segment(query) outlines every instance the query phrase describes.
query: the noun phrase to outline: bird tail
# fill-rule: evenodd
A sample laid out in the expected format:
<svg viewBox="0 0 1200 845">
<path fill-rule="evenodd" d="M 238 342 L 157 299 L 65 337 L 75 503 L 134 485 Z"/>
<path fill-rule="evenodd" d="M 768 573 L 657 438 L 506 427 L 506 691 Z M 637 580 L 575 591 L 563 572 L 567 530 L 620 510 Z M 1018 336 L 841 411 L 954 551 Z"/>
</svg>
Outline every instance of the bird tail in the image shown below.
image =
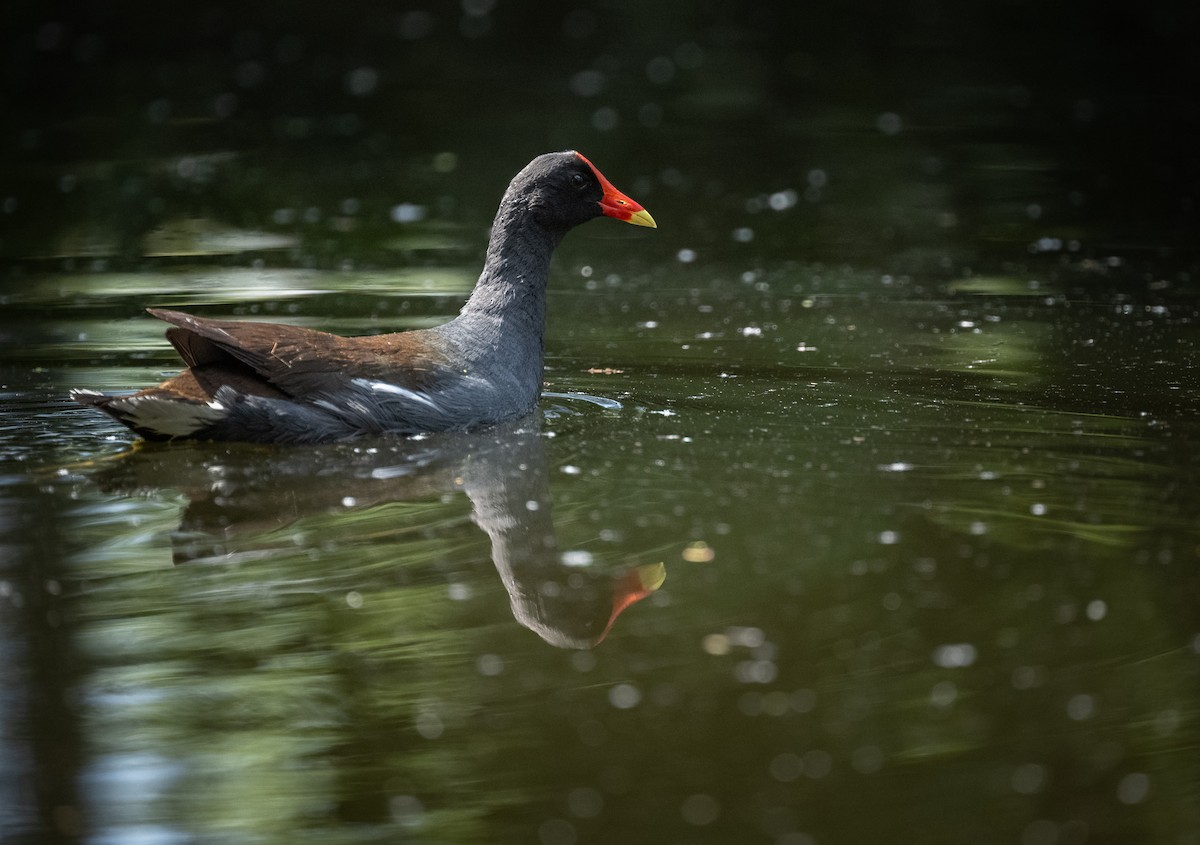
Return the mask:
<svg viewBox="0 0 1200 845">
<path fill-rule="evenodd" d="M 223 415 L 225 409 L 217 402 L 202 403 L 181 399 L 164 394 L 144 393 L 131 396 L 115 396 L 84 389 L 75 389 L 70 392 L 71 398 L 83 405 L 97 409 L 149 440 L 165 440 L 180 437 L 194 436 Z"/>
</svg>

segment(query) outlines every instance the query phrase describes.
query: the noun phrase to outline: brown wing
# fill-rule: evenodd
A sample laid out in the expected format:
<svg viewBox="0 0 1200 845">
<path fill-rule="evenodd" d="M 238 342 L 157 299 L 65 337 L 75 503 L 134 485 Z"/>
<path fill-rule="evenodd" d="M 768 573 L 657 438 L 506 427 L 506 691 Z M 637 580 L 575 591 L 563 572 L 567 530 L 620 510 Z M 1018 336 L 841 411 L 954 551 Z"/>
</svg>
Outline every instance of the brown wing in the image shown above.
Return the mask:
<svg viewBox="0 0 1200 845">
<path fill-rule="evenodd" d="M 211 320 L 164 309 L 148 309 L 152 315 L 173 325 L 166 335 L 189 366 L 200 369 L 232 359 L 250 368 L 271 385 L 289 396 L 301 398 L 335 392 L 353 378 L 377 379 L 415 390 L 427 389 L 448 364 L 448 352 L 441 338 L 421 330 L 368 337 L 348 338 L 316 330 L 274 323 Z"/>
</svg>

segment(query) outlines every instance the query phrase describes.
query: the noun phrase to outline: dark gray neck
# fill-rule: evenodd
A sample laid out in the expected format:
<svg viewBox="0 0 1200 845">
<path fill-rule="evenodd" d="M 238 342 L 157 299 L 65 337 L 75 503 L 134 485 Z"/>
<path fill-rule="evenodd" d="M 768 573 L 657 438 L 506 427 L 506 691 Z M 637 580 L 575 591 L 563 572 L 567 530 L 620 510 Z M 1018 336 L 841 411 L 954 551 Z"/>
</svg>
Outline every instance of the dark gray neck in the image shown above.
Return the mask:
<svg viewBox="0 0 1200 845">
<path fill-rule="evenodd" d="M 533 219 L 526 209 L 505 197 L 493 224 L 485 265 L 474 290 L 452 326 L 472 337 L 472 346 L 483 355 L 501 355 L 510 367 L 524 363 L 537 369 L 540 378 L 543 358 L 547 283 L 551 258 L 564 233 L 550 231 Z"/>
</svg>

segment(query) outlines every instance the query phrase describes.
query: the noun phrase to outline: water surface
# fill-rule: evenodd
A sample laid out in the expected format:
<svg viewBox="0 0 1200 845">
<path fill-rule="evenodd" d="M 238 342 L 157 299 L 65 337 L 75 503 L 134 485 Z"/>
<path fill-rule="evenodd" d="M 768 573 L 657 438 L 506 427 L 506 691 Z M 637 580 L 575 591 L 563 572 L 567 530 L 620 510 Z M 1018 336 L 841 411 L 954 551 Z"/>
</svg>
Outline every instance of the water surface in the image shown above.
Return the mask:
<svg viewBox="0 0 1200 845">
<path fill-rule="evenodd" d="M 1128 135 L 1099 129 L 1143 112 L 1125 77 L 1086 92 L 1071 74 L 1040 87 L 965 20 L 927 8 L 887 36 L 771 8 L 714 26 L 600 8 L 541 23 L 478 5 L 452 21 L 421 12 L 366 20 L 356 32 L 388 32 L 405 50 L 347 47 L 347 23 L 302 19 L 286 34 L 259 20 L 206 25 L 236 60 L 196 47 L 183 62 L 139 29 L 101 41 L 143 51 L 103 53 L 95 77 L 123 80 L 83 118 L 77 90 L 13 112 L 33 134 L 8 167 L 0 339 L 0 655 L 0 829 L 11 842 L 163 843 L 285 841 L 467 843 L 1193 843 L 1200 839 L 1200 569 L 1197 357 L 1200 328 L 1188 188 L 1137 157 L 1118 172 Z M 66 399 L 71 386 L 118 392 L 152 384 L 179 365 L 148 305 L 364 334 L 433 325 L 454 315 L 477 275 L 488 217 L 507 179 L 535 153 L 577 145 L 660 221 L 654 233 L 599 220 L 571 234 L 556 259 L 550 292 L 545 399 L 534 416 L 485 432 L 297 448 L 139 443 L 119 425 Z M 1042 28 L 1011 49 L 1047 68 Z M 515 58 L 518 23 L 547 37 Z M 1151 148 L 1167 171 L 1179 164 L 1161 133 Z M 554 52 L 560 40 L 591 50 L 584 62 Z M 887 60 L 920 46 L 932 67 Z M 517 82 L 531 78 L 546 90 L 536 106 Z M 1170 99 L 1155 114 L 1164 122 L 1186 110 Z M 499 89 L 464 84 L 489 72 Z M 69 30 L 32 29 L 47 44 Z"/>
</svg>

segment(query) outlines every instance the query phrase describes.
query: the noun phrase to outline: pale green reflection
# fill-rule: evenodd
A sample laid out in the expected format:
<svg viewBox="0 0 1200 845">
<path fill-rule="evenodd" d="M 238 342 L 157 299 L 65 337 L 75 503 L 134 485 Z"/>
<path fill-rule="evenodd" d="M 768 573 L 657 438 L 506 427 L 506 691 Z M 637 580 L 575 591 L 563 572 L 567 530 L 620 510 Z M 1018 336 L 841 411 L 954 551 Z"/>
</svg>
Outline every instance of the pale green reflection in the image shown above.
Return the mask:
<svg viewBox="0 0 1200 845">
<path fill-rule="evenodd" d="M 129 794 L 94 809 L 101 824 L 180 825 L 195 835 L 278 836 L 289 830 L 347 819 L 370 825 L 419 825 L 424 835 L 483 842 L 487 813 L 520 800 L 520 792 L 490 795 L 472 787 L 479 757 L 445 740 L 472 735 L 489 687 L 478 682 L 497 673 L 478 651 L 517 621 L 550 645 L 586 649 L 605 639 L 619 614 L 663 585 L 663 563 L 611 569 L 591 554 L 558 555 L 542 437 L 535 420 L 480 435 L 446 436 L 404 444 L 289 451 L 191 446 L 140 449 L 102 461 L 88 470 L 98 485 L 148 499 L 111 499 L 76 510 L 86 550 L 75 559 L 81 617 L 80 644 L 97 666 L 87 682 L 88 720 L 99 770 L 136 748 L 153 748 L 173 770 L 169 784 L 150 794 Z M 438 497 L 465 491 L 473 520 L 491 540 L 492 575 L 480 570 L 489 559 L 457 498 Z M 506 623 L 481 605 L 502 595 L 512 611 Z M 118 542 L 104 539 L 121 522 L 136 530 Z M 183 497 L 157 488 L 168 477 Z"/>
</svg>

